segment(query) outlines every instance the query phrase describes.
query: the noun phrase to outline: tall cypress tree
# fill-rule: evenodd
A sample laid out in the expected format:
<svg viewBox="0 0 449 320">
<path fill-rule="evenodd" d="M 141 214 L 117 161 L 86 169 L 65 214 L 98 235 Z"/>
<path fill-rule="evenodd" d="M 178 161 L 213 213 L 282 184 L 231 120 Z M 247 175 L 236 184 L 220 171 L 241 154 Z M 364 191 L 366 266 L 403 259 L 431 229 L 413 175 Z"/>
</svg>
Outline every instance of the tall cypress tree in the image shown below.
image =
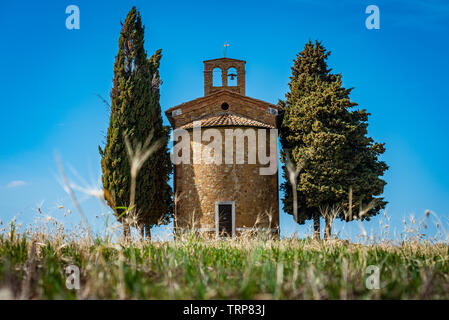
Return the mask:
<svg viewBox="0 0 449 320">
<path fill-rule="evenodd" d="M 148 58 L 144 46 L 144 27 L 142 23 L 140 14 L 134 6 L 129 12 L 122 27 L 119 43 L 119 48 L 114 65 L 113 87 L 111 93 L 111 111 L 106 144 L 104 152 L 100 148 L 103 185 L 107 202 L 122 223 L 126 221 L 125 217 L 130 212 L 125 209 L 130 206 L 131 183 L 130 164 L 125 144 L 125 137 L 132 143 L 144 143 L 153 132 L 153 141 L 159 141 L 161 146 L 143 164 L 137 175 L 135 193 L 135 211 L 139 226 L 150 238 L 150 228 L 157 223 L 167 223 L 172 215 L 172 192 L 168 181 L 172 169 L 168 149 L 169 128 L 163 125 L 159 100 L 160 96 L 159 85 L 159 68 L 161 56 L 161 50 L 156 51 L 154 55 Z M 129 226 L 125 224 L 123 229 L 125 237 L 129 232 Z"/>
<path fill-rule="evenodd" d="M 357 104 L 349 100 L 351 89 L 343 88 L 341 74 L 332 74 L 326 61 L 330 53 L 317 41 L 313 44 L 310 40 L 298 55 L 293 66 L 289 86 L 290 91 L 286 95 L 286 101 L 280 101 L 286 111 L 280 133 L 282 148 L 283 173 L 284 181 L 280 187 L 284 191 L 283 208 L 286 213 L 293 214 L 292 197 L 292 187 L 288 179 L 289 174 L 286 165 L 287 157 L 296 165 L 304 165 L 297 179 L 298 207 L 298 216 L 297 223 L 304 224 L 306 220 L 314 219 L 315 238 L 320 236 L 320 217 L 322 208 L 339 207 L 338 217 L 346 221 L 357 219 L 368 220 L 384 208 L 387 202 L 380 196 L 386 183 L 381 177 L 388 166 L 377 158 L 385 151 L 384 144 L 377 143 L 367 136 L 368 116 L 366 110 L 353 109 Z M 358 210 L 360 205 L 366 210 Z M 332 223 L 326 219 L 326 224 Z"/>
</svg>

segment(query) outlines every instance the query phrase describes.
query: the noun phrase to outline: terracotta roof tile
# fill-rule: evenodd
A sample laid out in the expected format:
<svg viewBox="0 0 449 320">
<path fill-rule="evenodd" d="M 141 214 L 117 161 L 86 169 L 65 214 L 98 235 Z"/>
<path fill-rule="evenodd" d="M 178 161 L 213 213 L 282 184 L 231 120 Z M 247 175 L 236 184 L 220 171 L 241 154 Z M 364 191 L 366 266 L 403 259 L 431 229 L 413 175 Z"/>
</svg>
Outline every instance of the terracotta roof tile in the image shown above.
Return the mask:
<svg viewBox="0 0 449 320">
<path fill-rule="evenodd" d="M 251 127 L 270 128 L 274 128 L 274 126 L 255 120 L 248 118 L 244 116 L 235 114 L 227 113 L 223 113 L 216 115 L 210 116 L 202 119 L 198 119 L 198 121 L 201 121 L 201 127 L 206 127 L 229 126 L 240 126 Z M 179 128 L 186 129 L 193 129 L 193 121 L 186 124 Z"/>
</svg>

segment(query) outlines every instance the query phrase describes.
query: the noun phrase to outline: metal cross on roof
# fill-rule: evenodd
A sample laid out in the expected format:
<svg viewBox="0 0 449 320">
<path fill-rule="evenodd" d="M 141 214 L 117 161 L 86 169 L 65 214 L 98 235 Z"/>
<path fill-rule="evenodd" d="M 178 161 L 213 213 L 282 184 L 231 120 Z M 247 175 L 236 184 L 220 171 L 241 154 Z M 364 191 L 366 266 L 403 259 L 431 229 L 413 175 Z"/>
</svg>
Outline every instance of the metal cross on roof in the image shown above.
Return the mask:
<svg viewBox="0 0 449 320">
<path fill-rule="evenodd" d="M 229 48 L 229 43 L 227 42 L 224 44 L 223 57 L 226 57 L 226 53 L 228 46 Z"/>
</svg>

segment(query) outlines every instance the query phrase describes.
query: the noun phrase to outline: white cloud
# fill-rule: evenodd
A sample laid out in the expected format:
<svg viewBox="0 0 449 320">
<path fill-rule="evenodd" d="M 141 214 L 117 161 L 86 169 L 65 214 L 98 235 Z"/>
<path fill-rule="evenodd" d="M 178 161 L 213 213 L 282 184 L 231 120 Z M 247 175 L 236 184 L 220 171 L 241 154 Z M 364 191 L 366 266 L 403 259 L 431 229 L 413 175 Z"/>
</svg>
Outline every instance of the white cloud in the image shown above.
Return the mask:
<svg viewBox="0 0 449 320">
<path fill-rule="evenodd" d="M 22 180 L 14 180 L 10 182 L 5 186 L 8 188 L 13 188 L 22 186 L 27 185 L 27 182 L 26 182 Z"/>
</svg>

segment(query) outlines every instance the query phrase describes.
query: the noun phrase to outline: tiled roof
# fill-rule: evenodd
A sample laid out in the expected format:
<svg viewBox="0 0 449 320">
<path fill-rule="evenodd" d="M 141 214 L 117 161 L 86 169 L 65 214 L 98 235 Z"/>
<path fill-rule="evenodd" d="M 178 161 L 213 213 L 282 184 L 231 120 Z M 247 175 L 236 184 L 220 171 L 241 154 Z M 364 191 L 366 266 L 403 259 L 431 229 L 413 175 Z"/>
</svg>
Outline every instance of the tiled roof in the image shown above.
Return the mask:
<svg viewBox="0 0 449 320">
<path fill-rule="evenodd" d="M 274 128 L 274 126 L 255 120 L 239 115 L 228 113 L 224 113 L 216 115 L 197 120 L 201 122 L 201 127 L 207 127 L 228 126 L 240 126 L 251 127 L 270 128 Z M 183 129 L 193 129 L 193 122 L 190 122 L 180 127 Z"/>
</svg>

